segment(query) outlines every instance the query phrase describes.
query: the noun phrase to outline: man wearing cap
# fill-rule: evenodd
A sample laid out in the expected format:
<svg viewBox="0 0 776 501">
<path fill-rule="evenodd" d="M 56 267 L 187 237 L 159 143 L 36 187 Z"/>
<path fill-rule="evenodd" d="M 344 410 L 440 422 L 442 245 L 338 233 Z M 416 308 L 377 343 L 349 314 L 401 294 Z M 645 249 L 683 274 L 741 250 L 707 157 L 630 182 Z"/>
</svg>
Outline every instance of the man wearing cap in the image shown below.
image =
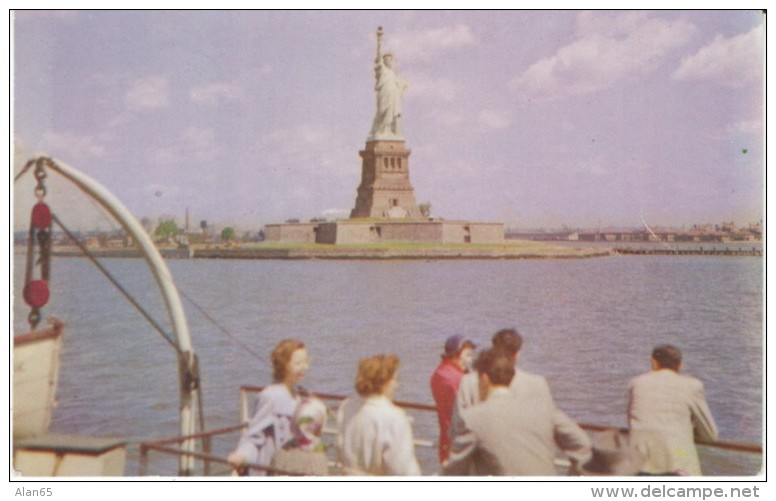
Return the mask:
<svg viewBox="0 0 776 501">
<path fill-rule="evenodd" d="M 473 356 L 473 351 L 476 347 L 474 343 L 462 335 L 453 335 L 446 340 L 441 362 L 432 375 L 430 381 L 431 389 L 436 405 L 440 429 L 439 448 L 440 463 L 444 462 L 449 455 L 450 443 L 449 434 L 455 401 L 461 379 L 467 371 Z"/>
<path fill-rule="evenodd" d="M 629 398 L 628 413 L 631 442 L 646 453 L 647 458 L 644 473 L 660 474 L 702 475 L 694 440 L 694 436 L 704 440 L 715 440 L 719 432 L 706 401 L 703 382 L 695 378 L 679 374 L 682 362 L 681 350 L 671 345 L 661 345 L 654 348 L 651 362 L 652 370 L 636 377 L 628 384 Z"/>
</svg>

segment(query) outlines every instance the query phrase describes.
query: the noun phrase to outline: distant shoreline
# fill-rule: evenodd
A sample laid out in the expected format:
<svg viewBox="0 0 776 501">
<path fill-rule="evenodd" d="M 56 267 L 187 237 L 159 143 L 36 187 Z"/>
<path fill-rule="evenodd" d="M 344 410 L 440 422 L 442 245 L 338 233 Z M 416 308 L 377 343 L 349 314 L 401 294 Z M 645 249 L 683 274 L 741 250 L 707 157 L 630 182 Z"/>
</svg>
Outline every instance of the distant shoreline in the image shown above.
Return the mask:
<svg viewBox="0 0 776 501">
<path fill-rule="evenodd" d="M 343 260 L 399 260 L 484 259 L 536 259 L 559 258 L 581 258 L 602 257 L 611 255 L 611 251 L 607 249 L 581 248 L 577 249 L 554 246 L 506 246 L 409 246 L 405 248 L 400 246 L 374 247 L 347 247 L 331 246 L 319 248 L 304 247 L 236 249 L 203 249 L 194 251 L 193 258 L 220 259 L 320 259 Z"/>
<path fill-rule="evenodd" d="M 761 248 L 691 247 L 646 248 L 639 246 L 608 245 L 570 246 L 556 243 L 528 241 L 514 241 L 501 245 L 480 245 L 462 244 L 440 245 L 413 243 L 397 243 L 380 246 L 361 245 L 341 246 L 313 244 L 278 244 L 206 245 L 187 248 L 161 247 L 158 252 L 166 259 L 245 259 L 282 260 L 455 260 L 512 259 L 572 259 L 605 257 L 617 255 L 701 256 L 747 256 L 762 257 L 763 252 Z M 135 248 L 93 248 L 89 250 L 97 258 L 141 258 L 141 253 Z M 75 246 L 54 246 L 51 254 L 56 257 L 83 257 L 82 252 Z M 14 253 L 18 256 L 24 254 L 26 247 L 17 245 Z"/>
<path fill-rule="evenodd" d="M 158 249 L 163 257 L 169 259 L 271 259 L 294 260 L 326 259 L 333 260 L 407 260 L 504 259 L 558 259 L 603 257 L 612 255 L 612 250 L 608 248 L 583 247 L 575 248 L 535 242 L 522 241 L 498 245 L 468 245 L 464 244 L 438 245 L 411 243 L 400 243 L 381 246 L 343 246 L 308 244 L 257 244 L 224 246 L 194 246 L 188 249 L 166 248 Z M 102 258 L 136 258 L 142 256 L 136 248 L 96 248 L 89 251 L 95 256 Z M 76 247 L 63 247 L 52 248 L 52 255 L 62 257 L 79 257 L 83 255 Z"/>
</svg>

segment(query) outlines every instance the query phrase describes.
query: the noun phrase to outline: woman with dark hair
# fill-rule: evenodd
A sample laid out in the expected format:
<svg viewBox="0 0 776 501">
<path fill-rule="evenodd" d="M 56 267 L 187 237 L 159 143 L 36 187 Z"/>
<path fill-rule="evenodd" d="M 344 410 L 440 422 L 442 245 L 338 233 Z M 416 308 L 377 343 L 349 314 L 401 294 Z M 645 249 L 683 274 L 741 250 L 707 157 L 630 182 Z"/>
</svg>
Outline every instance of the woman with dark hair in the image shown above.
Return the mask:
<svg viewBox="0 0 776 501">
<path fill-rule="evenodd" d="M 292 440 L 294 436 L 291 424 L 296 410 L 302 399 L 303 392 L 298 385 L 309 368 L 309 358 L 304 344 L 296 340 L 283 340 L 273 350 L 271 356 L 274 384 L 268 386 L 259 393 L 255 412 L 242 435 L 236 448 L 228 457 L 229 463 L 240 471 L 246 463 L 269 466 L 276 451 Z"/>
<path fill-rule="evenodd" d="M 400 360 L 394 355 L 376 355 L 360 361 L 355 384 L 355 388 L 360 397 L 355 397 L 345 400 L 338 410 L 337 421 L 339 435 L 338 440 L 341 462 L 346 473 L 356 475 L 420 475 L 420 469 L 415 456 L 412 429 L 406 413 L 390 401 L 398 386 L 397 373 Z"/>
</svg>

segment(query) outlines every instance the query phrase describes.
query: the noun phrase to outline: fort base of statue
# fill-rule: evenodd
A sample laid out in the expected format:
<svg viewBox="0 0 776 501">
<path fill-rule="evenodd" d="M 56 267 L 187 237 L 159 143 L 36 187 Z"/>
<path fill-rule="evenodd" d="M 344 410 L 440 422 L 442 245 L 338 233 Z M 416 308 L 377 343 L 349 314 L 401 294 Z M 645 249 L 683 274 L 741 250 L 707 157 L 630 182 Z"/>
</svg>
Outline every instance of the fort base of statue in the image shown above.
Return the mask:
<svg viewBox="0 0 776 501">
<path fill-rule="evenodd" d="M 362 159 L 362 169 L 361 183 L 358 188 L 355 206 L 350 215 L 351 219 L 358 218 L 385 218 L 390 219 L 421 218 L 421 213 L 415 200 L 414 191 L 409 180 L 409 162 L 410 150 L 405 147 L 404 141 L 373 140 L 367 142 L 365 149 L 359 152 Z"/>
<path fill-rule="evenodd" d="M 406 219 L 368 219 L 349 219 L 343 220 L 322 222 L 271 224 L 265 226 L 265 236 L 267 241 L 292 244 L 309 243 L 336 245 L 380 244 L 404 242 L 409 243 L 438 244 L 504 244 L 503 223 L 476 222 L 435 219 L 418 220 Z"/>
</svg>

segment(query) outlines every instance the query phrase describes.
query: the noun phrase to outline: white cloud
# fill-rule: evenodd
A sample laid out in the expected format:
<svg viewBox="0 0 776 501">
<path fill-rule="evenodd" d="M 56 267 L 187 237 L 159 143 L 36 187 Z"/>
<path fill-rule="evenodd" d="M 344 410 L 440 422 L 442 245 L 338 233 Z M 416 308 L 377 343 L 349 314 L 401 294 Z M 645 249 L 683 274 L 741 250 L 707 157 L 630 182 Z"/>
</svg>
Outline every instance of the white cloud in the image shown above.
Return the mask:
<svg viewBox="0 0 776 501">
<path fill-rule="evenodd" d="M 42 142 L 42 149 L 56 154 L 62 156 L 64 160 L 74 159 L 101 158 L 105 156 L 107 150 L 94 136 L 88 135 L 81 136 L 69 133 L 60 133 L 48 131 L 43 135 Z"/>
<path fill-rule="evenodd" d="M 505 110 L 483 109 L 478 115 L 477 119 L 480 124 L 491 129 L 503 129 L 509 127 L 512 123 L 512 119 L 510 113 Z"/>
<path fill-rule="evenodd" d="M 208 162 L 218 157 L 219 147 L 215 132 L 211 128 L 195 127 L 191 127 L 182 132 L 181 136 L 182 140 L 182 147 L 184 150 L 184 156 L 199 162 Z"/>
<path fill-rule="evenodd" d="M 290 197 L 295 200 L 307 201 L 313 199 L 313 193 L 309 186 L 305 184 L 299 184 L 291 187 L 290 192 Z"/>
<path fill-rule="evenodd" d="M 738 122 L 730 125 L 728 129 L 731 134 L 764 134 L 763 123 L 761 119 L 755 119 L 753 120 L 747 120 Z"/>
<path fill-rule="evenodd" d="M 105 125 L 105 130 L 112 130 L 123 127 L 130 124 L 134 121 L 134 116 L 130 111 L 125 111 L 121 113 L 116 115 L 115 115 L 108 120 Z"/>
<path fill-rule="evenodd" d="M 721 129 L 712 137 L 715 139 L 727 141 L 732 140 L 740 140 L 744 137 L 764 137 L 765 135 L 763 120 L 758 118 L 755 119 L 743 120 L 728 124 L 728 125 Z"/>
<path fill-rule="evenodd" d="M 476 39 L 470 27 L 462 22 L 456 25 L 432 29 L 402 32 L 388 40 L 384 40 L 384 49 L 394 52 L 399 61 L 427 61 L 448 50 L 475 44 Z"/>
<path fill-rule="evenodd" d="M 326 167 L 329 174 L 334 175 L 348 171 L 349 167 L 348 163 L 342 163 L 343 155 L 351 155 L 353 150 L 343 143 L 343 139 L 331 127 L 315 124 L 303 124 L 289 129 L 277 129 L 258 139 L 255 145 L 256 153 L 262 160 L 263 165 L 274 168 L 311 168 L 315 170 Z"/>
<path fill-rule="evenodd" d="M 130 90 L 125 94 L 124 101 L 128 109 L 135 110 L 152 110 L 164 108 L 169 106 L 169 82 L 167 78 L 156 76 L 152 76 L 139 79 L 132 83 Z"/>
<path fill-rule="evenodd" d="M 434 78 L 427 74 L 423 73 L 414 73 L 407 76 L 408 83 L 408 87 L 406 95 L 407 99 L 414 99 L 420 97 L 429 97 L 448 102 L 457 99 L 460 95 L 462 91 L 462 85 L 452 80 L 441 78 Z"/>
<path fill-rule="evenodd" d="M 569 96 L 586 94 L 605 89 L 624 79 L 649 73 L 659 67 L 671 51 L 687 43 L 696 30 L 695 26 L 684 20 L 669 21 L 661 19 L 648 18 L 646 13 L 614 13 L 584 12 L 579 15 L 577 22 L 577 40 L 559 49 L 555 55 L 536 62 L 521 75 L 512 80 L 511 87 L 528 99 L 544 100 L 561 99 Z"/>
<path fill-rule="evenodd" d="M 328 219 L 341 219 L 349 217 L 351 210 L 349 209 L 330 208 L 322 211 L 320 215 Z"/>
<path fill-rule="evenodd" d="M 219 82 L 199 86 L 192 88 L 189 93 L 191 100 L 198 104 L 211 107 L 217 107 L 221 102 L 228 101 L 233 101 L 241 99 L 244 93 L 241 85 L 224 82 Z"/>
<path fill-rule="evenodd" d="M 150 150 L 148 154 L 149 161 L 155 166 L 172 165 L 189 162 L 207 162 L 216 158 L 219 153 L 219 148 L 215 132 L 212 129 L 200 127 L 189 127 L 181 132 L 178 141 L 170 145 Z"/>
<path fill-rule="evenodd" d="M 442 107 L 438 109 L 435 109 L 431 115 L 426 118 L 435 127 L 441 130 L 450 129 L 454 129 L 459 132 L 461 128 L 467 121 L 467 115 L 459 109 L 454 107 Z M 430 145 L 426 144 L 423 148 L 428 152 L 430 148 Z"/>
<path fill-rule="evenodd" d="M 309 145 L 319 145 L 324 144 L 331 135 L 331 132 L 325 128 L 308 125 L 302 125 L 297 128 L 297 130 L 294 135 L 297 139 Z"/>
<path fill-rule="evenodd" d="M 747 33 L 730 38 L 726 38 L 719 35 L 708 45 L 700 49 L 697 53 L 683 59 L 681 65 L 672 75 L 675 79 L 686 82 L 709 81 L 732 87 L 740 87 L 751 82 L 757 82 L 762 79 L 764 70 L 763 52 L 764 48 L 764 30 L 762 24 Z"/>
</svg>

